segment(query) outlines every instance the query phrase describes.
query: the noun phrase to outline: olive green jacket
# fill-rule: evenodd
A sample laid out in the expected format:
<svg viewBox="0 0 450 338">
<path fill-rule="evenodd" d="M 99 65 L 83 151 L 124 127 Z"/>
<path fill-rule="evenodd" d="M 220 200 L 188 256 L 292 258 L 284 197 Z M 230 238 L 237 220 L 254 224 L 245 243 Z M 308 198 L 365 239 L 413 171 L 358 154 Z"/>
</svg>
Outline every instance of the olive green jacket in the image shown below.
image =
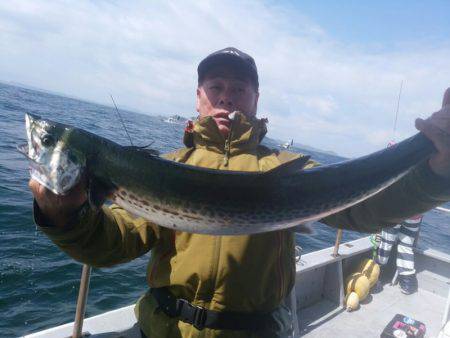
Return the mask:
<svg viewBox="0 0 450 338">
<path fill-rule="evenodd" d="M 95 267 L 104 267 L 129 261 L 153 250 L 147 270 L 147 280 L 150 287 L 168 287 L 175 296 L 186 299 L 194 304 L 218 311 L 267 312 L 274 310 L 289 293 L 295 282 L 294 234 L 289 230 L 277 231 L 253 235 L 231 236 L 215 236 L 180 232 L 160 227 L 141 218 L 134 217 L 118 206 L 114 205 L 96 212 L 85 206 L 64 229 L 48 226 L 38 216 L 36 220 L 44 232 L 64 251 L 77 260 Z M 212 118 L 208 117 L 200 120 L 195 124 L 193 130 L 185 135 L 185 142 L 190 146 L 165 156 L 172 160 L 202 167 L 230 170 L 249 171 L 266 171 L 301 155 L 274 151 L 259 144 L 266 132 L 265 122 L 257 119 L 249 119 L 237 113 L 229 139 L 224 139 Z M 331 226 L 354 230 L 373 232 L 387 226 L 393 225 L 405 218 L 425 211 L 448 200 L 450 196 L 448 186 L 423 163 L 391 187 L 362 203 L 322 220 Z M 136 307 L 136 314 L 141 327 L 148 337 L 251 337 L 250 333 L 204 329 L 200 332 L 189 324 L 167 317 L 159 310 L 152 296 L 147 293 L 139 301 Z M 311 161 L 309 167 L 317 165 Z"/>
</svg>

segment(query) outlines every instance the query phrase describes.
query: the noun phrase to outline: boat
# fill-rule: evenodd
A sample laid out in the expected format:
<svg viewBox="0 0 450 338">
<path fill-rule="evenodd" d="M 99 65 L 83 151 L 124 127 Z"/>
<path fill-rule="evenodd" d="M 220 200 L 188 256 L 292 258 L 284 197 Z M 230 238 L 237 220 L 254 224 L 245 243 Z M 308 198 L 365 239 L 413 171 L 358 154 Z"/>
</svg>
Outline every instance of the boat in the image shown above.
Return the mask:
<svg viewBox="0 0 450 338">
<path fill-rule="evenodd" d="M 279 146 L 284 149 L 288 149 L 292 147 L 293 145 L 293 140 L 292 138 L 290 142 L 283 143 L 285 144 L 279 145 Z"/>
<path fill-rule="evenodd" d="M 379 282 L 382 287 L 376 293 L 372 292 L 356 311 L 348 312 L 344 304 L 344 280 L 358 262 L 365 258 L 371 257 L 373 248 L 370 237 L 365 237 L 303 255 L 302 256 L 300 247 L 296 247 L 296 284 L 289 298 L 291 310 L 295 313 L 293 324 L 296 337 L 318 338 L 331 337 L 335 338 L 360 337 L 379 337 L 389 322 L 398 314 L 426 324 L 426 337 L 436 337 L 449 320 L 450 296 L 450 255 L 431 248 L 418 246 L 414 248 L 415 254 L 415 265 L 419 286 L 418 292 L 411 295 L 404 295 L 392 279 L 396 275 L 392 258 L 387 265 Z M 134 304 L 85 319 L 83 327 L 83 334 L 93 337 L 111 338 L 115 337 L 140 338 L 140 332 L 133 312 Z M 30 338 L 72 337 L 73 322 L 24 336 Z"/>
<path fill-rule="evenodd" d="M 179 115 L 173 115 L 163 120 L 164 122 L 174 124 L 185 124 L 187 120 L 187 119 Z"/>
</svg>

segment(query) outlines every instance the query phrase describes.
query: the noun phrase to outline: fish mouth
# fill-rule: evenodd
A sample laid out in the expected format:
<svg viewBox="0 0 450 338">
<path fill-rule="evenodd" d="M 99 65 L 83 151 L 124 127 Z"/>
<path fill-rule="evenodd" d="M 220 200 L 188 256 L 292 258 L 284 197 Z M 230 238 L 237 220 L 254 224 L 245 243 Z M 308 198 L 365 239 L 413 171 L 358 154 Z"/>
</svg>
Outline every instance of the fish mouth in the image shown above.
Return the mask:
<svg viewBox="0 0 450 338">
<path fill-rule="evenodd" d="M 52 168 L 44 164 L 42 164 L 37 161 L 29 156 L 26 150 L 26 146 L 17 146 L 17 149 L 28 159 L 30 175 L 31 178 L 52 192 L 57 195 L 66 195 L 71 188 L 72 188 L 74 184 L 68 185 L 63 185 L 55 184 L 54 180 L 51 179 L 52 175 Z M 74 181 L 76 183 L 82 175 L 82 171 L 80 170 L 76 172 L 76 177 Z"/>
<path fill-rule="evenodd" d="M 30 173 L 31 178 L 35 180 L 40 184 L 44 186 L 48 189 L 55 193 L 61 193 L 60 191 L 56 190 L 53 186 L 49 184 L 48 180 L 46 179 L 47 171 L 45 167 L 37 162 L 36 160 L 29 156 L 29 149 L 28 144 L 22 144 L 16 146 L 17 151 L 25 156 L 28 160 Z"/>
<path fill-rule="evenodd" d="M 44 142 L 48 129 L 53 127 L 51 122 L 43 120 L 38 116 L 31 114 L 25 114 L 25 119 L 27 139 L 27 144 L 21 144 L 16 146 L 17 151 L 26 157 L 29 164 L 30 174 L 31 178 L 35 180 L 57 195 L 65 195 L 80 179 L 83 172 L 83 168 L 82 164 L 77 162 L 78 158 L 75 153 L 56 138 L 49 145 Z"/>
<path fill-rule="evenodd" d="M 26 144 L 21 144 L 16 146 L 16 150 L 23 155 L 30 161 L 35 163 L 38 164 L 38 163 L 34 158 L 30 156 L 30 147 L 28 143 L 24 143 Z M 34 151 L 35 154 L 39 154 L 38 153 L 36 149 L 37 148 L 35 142 L 32 142 L 32 147 Z"/>
<path fill-rule="evenodd" d="M 17 150 L 27 158 L 29 165 L 30 177 L 43 186 L 57 195 L 66 195 L 69 191 L 81 178 L 83 174 L 83 167 L 79 168 L 72 163 L 69 170 L 68 167 L 69 174 L 65 176 L 64 171 L 61 167 L 56 168 L 56 170 L 47 164 L 38 161 L 29 155 L 28 151 L 28 147 L 26 144 L 16 146 Z"/>
</svg>

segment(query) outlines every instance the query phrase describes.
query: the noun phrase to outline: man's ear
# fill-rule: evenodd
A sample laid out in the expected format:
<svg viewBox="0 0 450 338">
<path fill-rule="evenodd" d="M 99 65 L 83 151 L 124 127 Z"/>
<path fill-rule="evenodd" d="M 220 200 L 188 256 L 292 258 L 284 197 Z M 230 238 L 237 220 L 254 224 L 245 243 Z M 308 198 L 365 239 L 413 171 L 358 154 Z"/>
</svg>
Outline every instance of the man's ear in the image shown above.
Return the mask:
<svg viewBox="0 0 450 338">
<path fill-rule="evenodd" d="M 200 91 L 200 87 L 197 87 L 196 92 L 196 111 L 199 112 L 200 100 L 200 95 L 201 95 Z"/>
<path fill-rule="evenodd" d="M 256 116 L 258 103 L 259 97 L 259 92 L 256 92 L 254 106 L 254 116 Z"/>
</svg>

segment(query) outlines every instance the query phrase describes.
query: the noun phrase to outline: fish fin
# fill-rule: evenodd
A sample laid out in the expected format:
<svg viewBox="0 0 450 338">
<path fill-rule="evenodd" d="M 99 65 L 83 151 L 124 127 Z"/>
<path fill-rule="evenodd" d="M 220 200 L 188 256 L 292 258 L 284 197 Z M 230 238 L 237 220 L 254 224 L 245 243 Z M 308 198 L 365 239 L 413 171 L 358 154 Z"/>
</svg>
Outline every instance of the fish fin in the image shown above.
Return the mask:
<svg viewBox="0 0 450 338">
<path fill-rule="evenodd" d="M 154 149 L 148 148 L 153 142 L 151 144 L 144 146 L 127 146 L 123 147 L 125 148 L 141 152 L 147 153 L 152 156 L 159 156 L 160 154 L 160 152 L 159 151 Z"/>
<path fill-rule="evenodd" d="M 94 178 L 89 178 L 88 196 L 88 200 L 91 207 L 96 210 L 100 208 L 109 197 L 111 196 L 115 189 L 115 187 L 104 183 L 99 180 Z"/>
<path fill-rule="evenodd" d="M 264 173 L 265 175 L 282 176 L 288 176 L 297 173 L 303 169 L 308 162 L 310 158 L 309 154 L 304 156 L 300 157 L 282 164 Z"/>
</svg>

